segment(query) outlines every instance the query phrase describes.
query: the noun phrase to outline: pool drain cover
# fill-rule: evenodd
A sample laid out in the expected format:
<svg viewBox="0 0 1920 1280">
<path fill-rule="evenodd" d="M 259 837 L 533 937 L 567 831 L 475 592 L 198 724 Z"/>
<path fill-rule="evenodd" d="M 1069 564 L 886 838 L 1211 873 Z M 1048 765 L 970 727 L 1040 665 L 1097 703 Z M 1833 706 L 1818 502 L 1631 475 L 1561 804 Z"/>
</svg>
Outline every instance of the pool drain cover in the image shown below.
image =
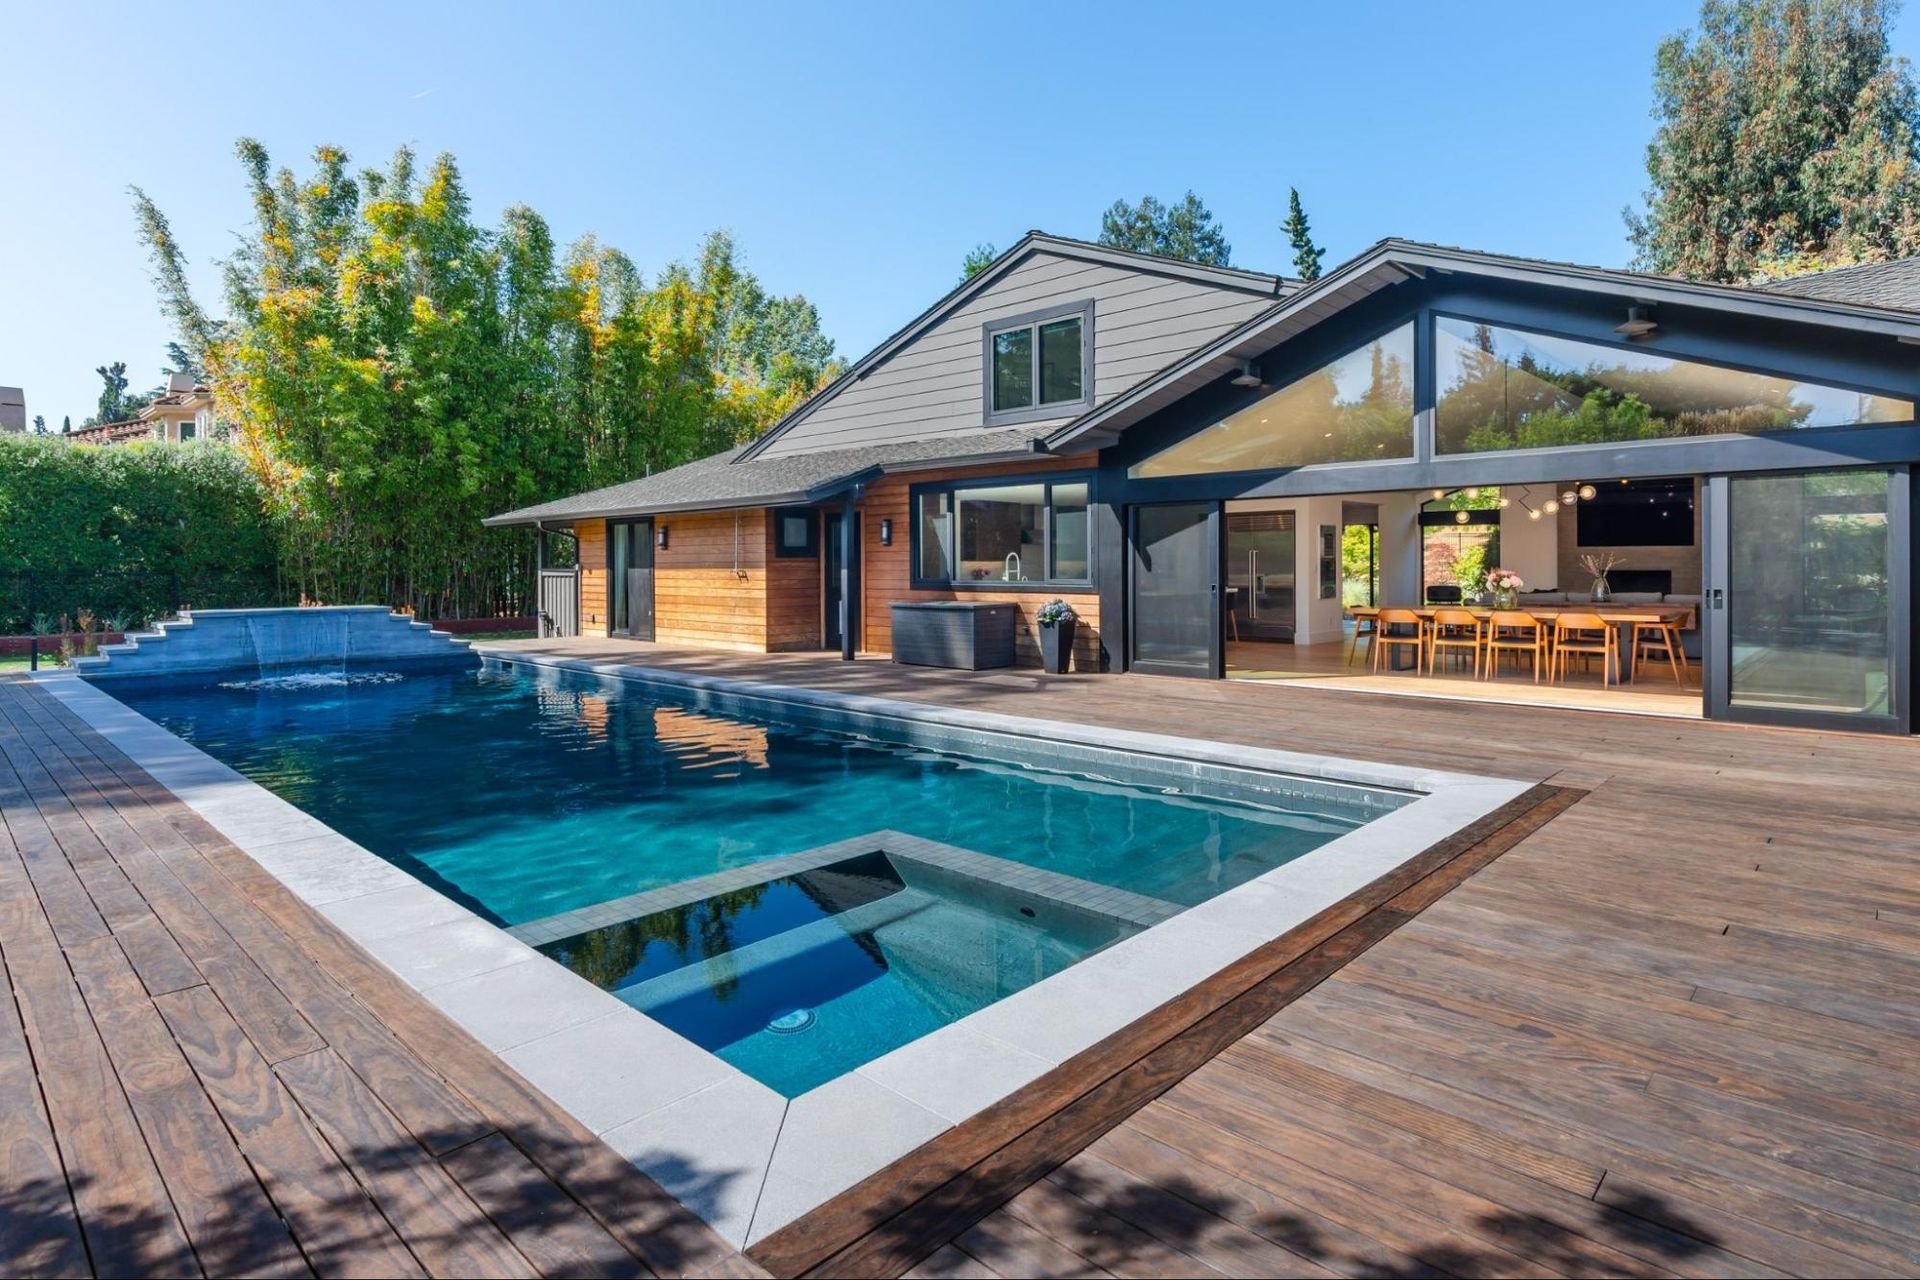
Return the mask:
<svg viewBox="0 0 1920 1280">
<path fill-rule="evenodd" d="M 773 1018 L 767 1025 L 767 1031 L 777 1034 L 794 1034 L 805 1030 L 812 1026 L 816 1020 L 816 1014 L 810 1009 L 796 1009 Z"/>
</svg>

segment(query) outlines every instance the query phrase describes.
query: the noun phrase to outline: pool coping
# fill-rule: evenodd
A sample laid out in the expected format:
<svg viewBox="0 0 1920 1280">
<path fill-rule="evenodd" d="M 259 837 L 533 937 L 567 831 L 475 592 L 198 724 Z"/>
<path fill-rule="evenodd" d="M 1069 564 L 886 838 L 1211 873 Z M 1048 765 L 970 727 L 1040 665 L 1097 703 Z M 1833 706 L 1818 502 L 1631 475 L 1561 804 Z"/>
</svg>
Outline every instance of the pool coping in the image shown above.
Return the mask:
<svg viewBox="0 0 1920 1280">
<path fill-rule="evenodd" d="M 1415 800 L 1248 882 L 1089 957 L 1072 967 L 790 1100 L 688 1041 L 186 742 L 72 672 L 40 673 L 41 685 L 288 887 L 736 1246 L 749 1247 L 1043 1075 L 1524 793 L 1529 783 L 780 685 L 477 646 L 484 659 L 674 689 L 708 698 L 781 704 L 939 731 L 961 730 L 1157 758 L 1200 775 L 1221 770 L 1281 773 L 1335 783 L 1422 793 Z"/>
</svg>

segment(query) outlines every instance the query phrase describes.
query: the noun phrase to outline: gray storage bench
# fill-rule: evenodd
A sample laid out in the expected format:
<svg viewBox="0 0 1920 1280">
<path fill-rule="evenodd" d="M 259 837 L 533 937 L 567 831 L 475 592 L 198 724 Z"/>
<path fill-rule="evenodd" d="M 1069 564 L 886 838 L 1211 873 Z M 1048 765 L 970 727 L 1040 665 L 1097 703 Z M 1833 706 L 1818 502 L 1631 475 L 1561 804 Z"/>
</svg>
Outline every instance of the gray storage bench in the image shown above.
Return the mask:
<svg viewBox="0 0 1920 1280">
<path fill-rule="evenodd" d="M 1016 606 L 1009 603 L 976 603 L 961 601 L 901 602 L 891 604 L 892 652 L 894 662 L 972 670 L 1013 666 Z"/>
</svg>

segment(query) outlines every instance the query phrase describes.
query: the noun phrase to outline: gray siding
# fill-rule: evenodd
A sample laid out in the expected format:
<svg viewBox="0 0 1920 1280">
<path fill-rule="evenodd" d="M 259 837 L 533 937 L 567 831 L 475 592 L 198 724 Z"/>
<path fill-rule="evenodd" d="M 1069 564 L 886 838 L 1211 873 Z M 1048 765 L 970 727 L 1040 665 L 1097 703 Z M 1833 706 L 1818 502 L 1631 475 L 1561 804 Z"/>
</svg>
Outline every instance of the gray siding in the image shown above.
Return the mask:
<svg viewBox="0 0 1920 1280">
<path fill-rule="evenodd" d="M 760 456 L 768 459 L 813 451 L 860 448 L 909 440 L 953 437 L 986 430 L 982 390 L 982 325 L 986 322 L 1091 298 L 1094 303 L 1094 401 L 1096 405 L 1154 373 L 1276 301 L 1273 296 L 1037 251 L 993 286 L 941 320 L 768 444 Z M 1061 424 L 1078 415 L 1078 409 L 1056 420 Z"/>
</svg>

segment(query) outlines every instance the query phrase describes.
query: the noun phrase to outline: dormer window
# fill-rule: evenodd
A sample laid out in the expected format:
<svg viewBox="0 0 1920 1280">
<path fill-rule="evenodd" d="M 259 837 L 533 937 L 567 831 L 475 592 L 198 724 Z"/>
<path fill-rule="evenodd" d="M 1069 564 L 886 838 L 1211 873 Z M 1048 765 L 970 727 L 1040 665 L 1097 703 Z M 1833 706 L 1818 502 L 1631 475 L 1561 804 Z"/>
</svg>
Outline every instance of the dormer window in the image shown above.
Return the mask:
<svg viewBox="0 0 1920 1280">
<path fill-rule="evenodd" d="M 989 322 L 984 326 L 985 418 L 989 425 L 1069 416 L 1091 405 L 1092 380 L 1092 301 L 1088 300 L 1041 312 Z"/>
</svg>

